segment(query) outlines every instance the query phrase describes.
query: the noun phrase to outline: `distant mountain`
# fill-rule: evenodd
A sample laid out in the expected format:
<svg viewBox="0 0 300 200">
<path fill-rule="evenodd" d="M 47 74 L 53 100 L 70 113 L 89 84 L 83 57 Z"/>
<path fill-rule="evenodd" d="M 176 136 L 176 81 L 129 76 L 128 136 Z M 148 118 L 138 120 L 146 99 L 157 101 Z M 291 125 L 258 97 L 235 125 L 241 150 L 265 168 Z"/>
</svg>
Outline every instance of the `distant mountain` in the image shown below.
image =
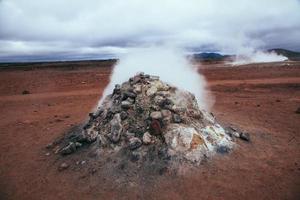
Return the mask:
<svg viewBox="0 0 300 200">
<path fill-rule="evenodd" d="M 203 53 L 193 54 L 193 58 L 196 60 L 201 61 L 222 61 L 230 57 L 229 55 L 224 55 L 217 53 L 208 53 L 207 52 Z"/>
<path fill-rule="evenodd" d="M 274 52 L 278 54 L 282 55 L 286 57 L 290 60 L 295 61 L 300 61 L 300 52 L 297 52 L 284 49 L 276 48 L 274 49 L 269 49 L 268 52 Z"/>
</svg>

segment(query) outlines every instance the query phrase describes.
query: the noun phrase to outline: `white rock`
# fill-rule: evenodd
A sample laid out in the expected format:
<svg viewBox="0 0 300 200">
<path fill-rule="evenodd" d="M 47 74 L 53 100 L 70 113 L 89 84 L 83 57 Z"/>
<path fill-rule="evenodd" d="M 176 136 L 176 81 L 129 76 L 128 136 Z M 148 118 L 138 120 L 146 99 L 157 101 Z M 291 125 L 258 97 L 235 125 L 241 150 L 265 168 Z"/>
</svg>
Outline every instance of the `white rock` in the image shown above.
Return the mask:
<svg viewBox="0 0 300 200">
<path fill-rule="evenodd" d="M 151 139 L 152 137 L 149 132 L 145 132 L 143 136 L 143 143 L 146 144 L 150 144 L 151 143 Z"/>
<path fill-rule="evenodd" d="M 151 118 L 154 119 L 161 119 L 162 117 L 162 113 L 159 111 L 154 111 L 156 112 L 152 112 L 150 115 Z"/>
<path fill-rule="evenodd" d="M 151 86 L 147 91 L 146 95 L 147 93 L 147 96 L 151 96 L 155 94 L 157 92 L 157 88 L 155 86 Z"/>
</svg>

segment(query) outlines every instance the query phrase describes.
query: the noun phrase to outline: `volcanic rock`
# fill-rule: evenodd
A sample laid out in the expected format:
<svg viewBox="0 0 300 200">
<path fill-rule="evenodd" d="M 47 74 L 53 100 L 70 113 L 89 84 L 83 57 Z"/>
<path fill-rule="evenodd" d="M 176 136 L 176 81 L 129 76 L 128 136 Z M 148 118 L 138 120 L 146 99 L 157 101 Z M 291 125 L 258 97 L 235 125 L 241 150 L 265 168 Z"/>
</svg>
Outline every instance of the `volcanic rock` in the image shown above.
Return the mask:
<svg viewBox="0 0 300 200">
<path fill-rule="evenodd" d="M 27 90 L 25 90 L 21 93 L 24 95 L 30 94 L 31 93 Z"/>
<path fill-rule="evenodd" d="M 122 127 L 120 114 L 116 114 L 113 119 L 112 119 L 110 123 L 111 125 L 111 131 L 110 138 L 112 142 L 117 143 L 120 139 L 120 138 L 122 131 Z"/>
<path fill-rule="evenodd" d="M 105 159 L 112 160 L 114 156 L 121 156 L 121 159 L 117 158 L 116 160 L 129 160 L 140 163 L 156 161 L 157 165 L 164 167 L 166 163 L 182 163 L 181 161 L 188 163 L 199 164 L 204 158 L 206 159 L 217 153 L 229 152 L 234 146 L 232 139 L 216 121 L 213 115 L 200 108 L 194 95 L 187 91 L 182 90 L 167 84 L 160 80 L 159 77 L 141 73 L 136 75 L 120 85 L 116 85 L 111 94 L 103 98 L 101 106 L 90 116 L 89 121 L 83 126 L 83 130 L 75 137 L 60 151 L 66 154 L 70 154 L 80 147 L 76 142 L 79 142 L 84 145 L 92 145 L 94 149 L 98 149 L 102 156 L 96 157 Z"/>
<path fill-rule="evenodd" d="M 158 120 L 162 118 L 162 113 L 159 111 L 154 111 L 156 112 L 152 112 L 150 115 L 151 118 L 153 119 L 157 119 Z"/>
<path fill-rule="evenodd" d="M 142 142 L 139 138 L 135 137 L 133 137 L 129 139 L 129 148 L 132 150 L 139 148 L 142 144 Z"/>
<path fill-rule="evenodd" d="M 72 142 L 69 143 L 69 144 L 60 150 L 61 154 L 65 155 L 70 154 L 76 151 L 76 144 Z"/>
<path fill-rule="evenodd" d="M 240 137 L 241 139 L 246 141 L 250 141 L 250 137 L 249 133 L 245 133 L 243 131 L 240 135 Z"/>
<path fill-rule="evenodd" d="M 142 139 L 143 140 L 143 144 L 150 144 L 151 142 L 151 136 L 149 132 L 145 132 Z"/>
<path fill-rule="evenodd" d="M 298 107 L 298 108 L 295 112 L 296 114 L 300 114 L 300 107 Z"/>
</svg>

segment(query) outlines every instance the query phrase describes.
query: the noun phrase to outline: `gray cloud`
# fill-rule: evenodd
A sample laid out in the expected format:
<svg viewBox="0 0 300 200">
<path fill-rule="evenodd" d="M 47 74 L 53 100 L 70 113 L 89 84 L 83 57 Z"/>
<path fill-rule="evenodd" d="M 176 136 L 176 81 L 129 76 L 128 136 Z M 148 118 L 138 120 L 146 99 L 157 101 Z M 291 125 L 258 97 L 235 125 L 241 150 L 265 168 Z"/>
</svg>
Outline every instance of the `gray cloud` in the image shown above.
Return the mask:
<svg viewBox="0 0 300 200">
<path fill-rule="evenodd" d="M 254 49 L 280 47 L 295 50 L 300 50 L 300 2 L 296 0 L 253 0 L 249 1 L 243 0 L 229 0 L 225 1 L 211 0 L 192 0 L 188 1 L 176 0 L 153 0 L 149 1 L 129 0 L 111 0 L 107 1 L 101 0 L 74 0 L 70 1 L 52 0 L 37 1 L 33 0 L 1 0 L 0 5 L 0 60 L 11 59 L 18 56 L 26 57 L 33 57 L 37 55 L 47 55 L 55 59 L 58 54 L 76 58 L 85 58 L 91 56 L 97 57 L 122 54 L 133 48 L 156 44 L 170 44 L 189 49 L 199 50 L 203 49 L 232 53 L 243 53 Z"/>
</svg>

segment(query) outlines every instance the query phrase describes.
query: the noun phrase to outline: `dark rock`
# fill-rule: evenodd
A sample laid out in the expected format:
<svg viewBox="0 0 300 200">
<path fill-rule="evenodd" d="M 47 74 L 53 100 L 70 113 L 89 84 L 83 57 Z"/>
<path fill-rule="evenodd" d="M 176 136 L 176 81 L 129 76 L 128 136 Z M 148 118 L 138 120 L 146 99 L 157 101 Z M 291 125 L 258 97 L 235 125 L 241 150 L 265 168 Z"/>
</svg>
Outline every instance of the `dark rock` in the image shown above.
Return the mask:
<svg viewBox="0 0 300 200">
<path fill-rule="evenodd" d="M 132 150 L 139 148 L 142 144 L 142 142 L 139 138 L 135 137 L 133 137 L 129 139 L 129 148 Z"/>
<path fill-rule="evenodd" d="M 125 120 L 128 116 L 127 112 L 123 111 L 120 113 L 121 120 Z"/>
<path fill-rule="evenodd" d="M 25 90 L 21 93 L 24 95 L 30 94 L 31 93 L 27 90 Z"/>
<path fill-rule="evenodd" d="M 114 89 L 113 92 L 113 97 L 115 95 L 119 95 L 121 92 L 121 86 L 118 84 L 116 84 Z"/>
<path fill-rule="evenodd" d="M 128 91 L 125 91 L 127 92 L 123 92 L 125 93 L 123 94 L 125 99 L 129 97 L 130 98 L 131 98 L 135 99 L 137 95 L 136 93 Z"/>
<path fill-rule="evenodd" d="M 249 142 L 250 141 L 250 137 L 249 133 L 246 133 L 242 132 L 241 134 L 240 132 L 240 137 L 241 139 Z"/>
<path fill-rule="evenodd" d="M 218 146 L 217 149 L 217 153 L 224 154 L 226 154 L 230 152 L 230 148 L 229 148 L 226 146 Z"/>
<path fill-rule="evenodd" d="M 160 105 L 160 107 L 168 109 L 172 107 L 174 104 L 170 99 L 166 98 L 164 98 L 163 101 L 161 101 L 159 105 Z"/>
<path fill-rule="evenodd" d="M 157 120 L 152 120 L 150 126 L 150 132 L 155 135 L 158 135 L 162 133 L 161 126 L 160 122 Z"/>
<path fill-rule="evenodd" d="M 86 136 L 83 134 L 79 134 L 75 137 L 75 141 L 80 142 L 86 142 L 87 140 Z"/>
<path fill-rule="evenodd" d="M 75 143 L 71 142 L 69 144 L 60 150 L 60 152 L 61 154 L 66 155 L 70 154 L 76 151 L 76 147 Z"/>
<path fill-rule="evenodd" d="M 300 114 L 300 107 L 298 107 L 298 108 L 295 112 L 296 114 Z"/>
<path fill-rule="evenodd" d="M 76 149 L 77 148 L 78 148 L 82 146 L 83 145 L 79 142 L 75 142 Z"/>
</svg>

